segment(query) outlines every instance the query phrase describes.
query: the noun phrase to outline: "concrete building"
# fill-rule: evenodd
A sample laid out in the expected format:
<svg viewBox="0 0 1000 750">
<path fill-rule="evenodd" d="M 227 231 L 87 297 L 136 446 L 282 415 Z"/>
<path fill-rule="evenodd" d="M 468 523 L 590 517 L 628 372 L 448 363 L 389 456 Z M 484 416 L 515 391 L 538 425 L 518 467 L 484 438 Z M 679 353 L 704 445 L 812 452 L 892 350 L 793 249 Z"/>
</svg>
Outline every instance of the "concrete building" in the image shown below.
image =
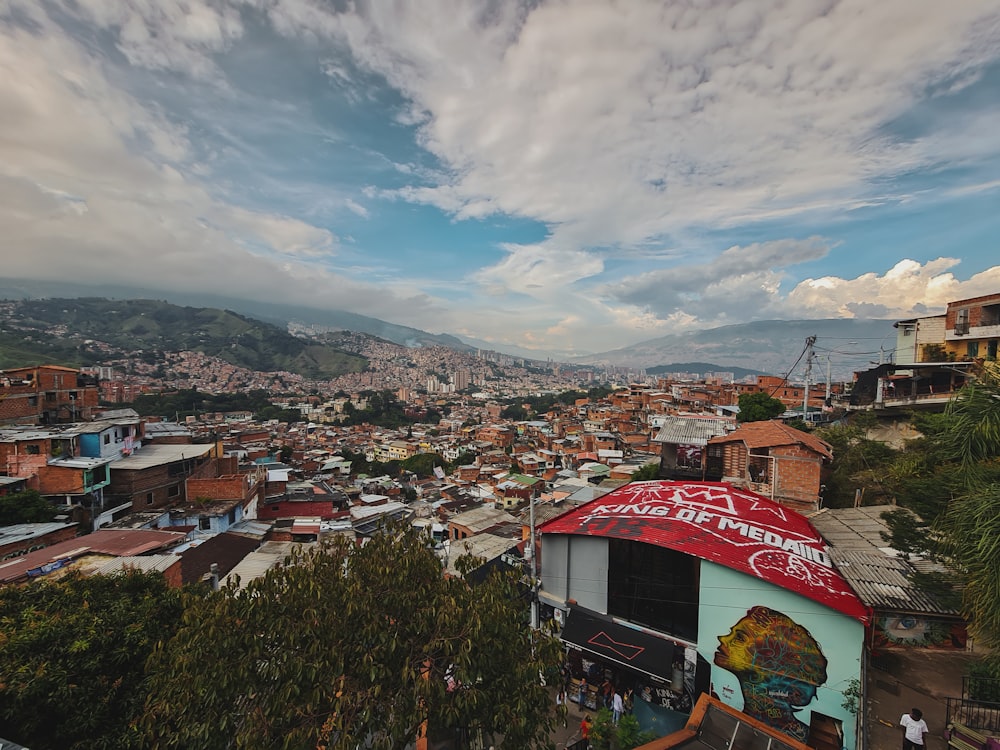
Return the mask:
<svg viewBox="0 0 1000 750">
<path fill-rule="evenodd" d="M 866 629 L 872 615 L 832 564 L 822 538 L 802 515 L 760 495 L 722 483 L 661 482 L 628 484 L 541 525 L 542 566 L 540 598 L 544 613 L 560 624 L 575 678 L 586 676 L 591 687 L 608 679 L 617 689 L 634 690 L 634 713 L 642 724 L 664 734 L 683 727 L 700 694 L 705 693 L 817 750 L 857 749 L 856 715 L 844 708 L 844 692 L 853 681 L 862 679 Z M 595 707 L 601 697 L 591 689 L 583 694 L 588 706 Z M 580 697 L 576 681 L 569 694 L 574 701 Z"/>
</svg>

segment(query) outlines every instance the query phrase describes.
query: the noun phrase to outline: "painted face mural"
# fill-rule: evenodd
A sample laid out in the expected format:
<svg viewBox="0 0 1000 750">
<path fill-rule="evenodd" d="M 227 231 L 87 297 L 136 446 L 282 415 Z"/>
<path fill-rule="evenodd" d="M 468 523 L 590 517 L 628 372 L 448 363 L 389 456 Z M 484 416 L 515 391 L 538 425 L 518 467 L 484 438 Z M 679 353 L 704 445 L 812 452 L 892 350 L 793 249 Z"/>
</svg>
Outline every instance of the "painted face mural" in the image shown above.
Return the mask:
<svg viewBox="0 0 1000 750">
<path fill-rule="evenodd" d="M 784 614 L 763 606 L 752 607 L 732 628 L 728 634 L 719 636 L 719 647 L 714 658 L 714 664 L 733 673 L 739 680 L 744 699 L 744 712 L 801 741 L 807 738 L 808 726 L 796 717 L 796 711 L 814 700 L 817 688 L 827 680 L 827 662 L 817 642 L 807 630 Z"/>
</svg>

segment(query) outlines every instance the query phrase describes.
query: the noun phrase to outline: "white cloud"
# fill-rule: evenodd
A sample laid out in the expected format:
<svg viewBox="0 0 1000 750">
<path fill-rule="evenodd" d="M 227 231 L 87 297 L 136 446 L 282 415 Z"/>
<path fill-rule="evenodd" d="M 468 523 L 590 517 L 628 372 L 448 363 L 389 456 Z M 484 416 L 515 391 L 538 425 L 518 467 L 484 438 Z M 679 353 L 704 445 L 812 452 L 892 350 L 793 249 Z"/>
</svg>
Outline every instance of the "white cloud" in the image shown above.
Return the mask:
<svg viewBox="0 0 1000 750">
<path fill-rule="evenodd" d="M 516 292 L 538 297 L 549 298 L 554 288 L 560 288 L 580 279 L 599 274 L 603 269 L 602 260 L 582 250 L 559 250 L 538 245 L 522 245 L 506 244 L 502 247 L 509 254 L 497 264 L 482 269 L 474 275 L 474 279 L 493 294 Z"/>
<path fill-rule="evenodd" d="M 927 118 L 907 139 L 893 134 L 894 121 L 928 96 L 961 93 L 1000 52 L 1000 9 L 987 0 L 948 4 L 930 0 L 831 0 L 827 3 L 552 0 L 530 3 L 445 0 L 428 4 L 376 0 L 337 4 L 319 0 L 0 0 L 0 233 L 17 252 L 4 274 L 84 280 L 107 279 L 256 296 L 286 296 L 438 330 L 459 329 L 523 345 L 599 350 L 687 326 L 759 317 L 900 314 L 997 286 L 997 268 L 960 282 L 951 272 L 957 260 L 905 261 L 886 272 L 793 281 L 792 266 L 809 263 L 812 274 L 838 237 L 713 244 L 711 232 L 780 221 L 793 225 L 777 236 L 808 236 L 802 224 L 924 198 L 923 185 L 900 187 L 891 178 L 943 164 L 968 168 L 1000 153 L 999 103 L 982 100 L 960 117 Z M 428 159 L 403 149 L 382 156 L 376 144 L 353 145 L 394 177 L 384 184 L 366 173 L 364 186 L 330 188 L 319 178 L 288 177 L 295 167 L 257 174 L 253 185 L 221 183 L 213 160 L 252 163 L 270 158 L 268 134 L 291 154 L 287 126 L 312 127 L 305 100 L 273 101 L 281 123 L 224 78 L 224 54 L 268 55 L 265 24 L 286 37 L 355 105 L 379 102 L 372 82 L 388 81 L 404 98 L 381 116 L 415 130 Z M 466 275 L 476 300 L 460 311 L 423 292 L 418 279 L 393 278 L 395 259 L 365 255 L 367 265 L 386 269 L 380 287 L 354 283 L 336 232 L 308 222 L 370 217 L 388 199 L 439 207 L 456 221 L 479 222 L 493 214 L 538 220 L 547 230 L 545 238 L 502 243 L 503 258 Z M 153 105 L 157 91 L 131 95 L 121 86 L 136 69 L 179 101 L 210 88 L 254 114 L 255 139 L 212 122 L 220 143 L 207 144 L 198 119 Z M 280 186 L 299 218 L 231 204 L 242 192 L 276 196 Z M 995 190 L 996 181 L 978 174 L 946 198 Z M 331 150 L 350 137 L 333 115 L 328 124 Z M 441 268 L 435 291 L 457 281 Z M 109 37 L 118 52 L 100 48 Z"/>
<path fill-rule="evenodd" d="M 935 2 L 845 0 L 821 5 L 771 2 L 694 4 L 650 2 L 547 2 L 525 11 L 508 2 L 489 15 L 476 4 L 455 1 L 429 6 L 366 2 L 358 12 L 328 19 L 327 31 L 345 37 L 358 61 L 390 79 L 424 116 L 421 138 L 454 171 L 446 184 L 405 191 L 407 199 L 430 202 L 463 218 L 499 212 L 535 218 L 553 226 L 552 240 L 581 246 L 628 245 L 693 226 L 851 206 L 870 180 L 912 169 L 939 158 L 924 143 L 901 144 L 879 130 L 921 97 L 927 85 L 956 75 L 972 81 L 970 72 L 994 55 L 1000 32 L 996 7 L 985 2 L 948 5 Z M 311 18 L 300 1 L 287 17 Z M 982 131 L 996 148 L 1000 136 Z"/>
<path fill-rule="evenodd" d="M 187 131 L 110 83 L 101 58 L 52 27 L 41 14 L 34 19 L 47 33 L 0 22 L 0 151 L 0 236 L 4 237 L 3 276 L 90 284 L 103 283 L 132 284 L 152 289 L 175 290 L 338 307 L 401 319 L 437 309 L 433 300 L 407 289 L 405 295 L 355 282 L 332 272 L 324 261 L 337 251 L 337 239 L 330 231 L 287 216 L 235 206 L 219 199 L 199 180 Z"/>
<path fill-rule="evenodd" d="M 368 209 L 349 198 L 344 200 L 344 205 L 353 213 L 363 218 L 369 218 L 369 213 Z"/>
<path fill-rule="evenodd" d="M 949 301 L 958 300 L 995 293 L 1000 287 L 1000 266 L 995 266 L 961 281 L 950 270 L 960 264 L 960 259 L 941 257 L 924 264 L 908 259 L 902 260 L 883 274 L 867 273 L 851 279 L 828 276 L 816 279 L 806 279 L 790 291 L 783 303 L 786 317 L 868 317 L 905 318 L 942 312 Z M 873 306 L 879 310 L 879 315 L 858 314 L 867 311 L 864 306 Z"/>
<path fill-rule="evenodd" d="M 115 34 L 117 47 L 131 64 L 155 70 L 179 71 L 201 77 L 218 75 L 212 55 L 223 51 L 244 34 L 243 24 L 238 9 L 204 0 L 175 0 L 168 2 L 153 0 L 74 0 L 63 2 L 63 9 L 78 16 L 82 20 Z"/>
<path fill-rule="evenodd" d="M 678 313 L 699 314 L 702 320 L 711 320 L 718 323 L 747 320 L 749 310 L 755 318 L 767 317 L 776 298 L 784 274 L 779 270 L 804 262 L 822 258 L 829 250 L 829 243 L 817 236 L 803 240 L 783 240 L 730 247 L 709 262 L 697 264 L 677 264 L 603 286 L 602 293 L 615 302 L 627 304 L 665 319 Z"/>
</svg>

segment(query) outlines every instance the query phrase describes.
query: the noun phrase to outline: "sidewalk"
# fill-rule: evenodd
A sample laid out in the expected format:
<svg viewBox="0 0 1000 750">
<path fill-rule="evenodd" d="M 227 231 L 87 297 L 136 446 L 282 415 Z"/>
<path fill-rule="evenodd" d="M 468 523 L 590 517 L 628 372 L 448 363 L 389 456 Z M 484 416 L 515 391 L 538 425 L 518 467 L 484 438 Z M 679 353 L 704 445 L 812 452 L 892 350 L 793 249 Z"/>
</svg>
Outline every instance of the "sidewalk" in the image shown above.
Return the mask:
<svg viewBox="0 0 1000 750">
<path fill-rule="evenodd" d="M 596 713 L 592 711 L 581 712 L 577 704 L 570 700 L 566 717 L 566 727 L 559 722 L 549 737 L 557 750 L 563 750 L 581 738 L 580 725 L 585 714 L 589 714 L 593 719 Z M 555 691 L 551 690 L 551 700 L 555 705 Z"/>
<path fill-rule="evenodd" d="M 888 671 L 870 669 L 868 690 L 869 708 L 869 746 L 871 750 L 897 747 L 901 742 L 902 735 L 898 725 L 901 716 L 915 706 L 921 709 L 929 729 L 926 750 L 947 750 L 947 743 L 943 737 L 946 715 L 945 698 L 961 696 L 962 676 L 967 670 L 968 663 L 975 659 L 974 654 L 957 651 L 936 651 L 929 649 L 913 649 L 909 651 L 894 652 Z"/>
</svg>

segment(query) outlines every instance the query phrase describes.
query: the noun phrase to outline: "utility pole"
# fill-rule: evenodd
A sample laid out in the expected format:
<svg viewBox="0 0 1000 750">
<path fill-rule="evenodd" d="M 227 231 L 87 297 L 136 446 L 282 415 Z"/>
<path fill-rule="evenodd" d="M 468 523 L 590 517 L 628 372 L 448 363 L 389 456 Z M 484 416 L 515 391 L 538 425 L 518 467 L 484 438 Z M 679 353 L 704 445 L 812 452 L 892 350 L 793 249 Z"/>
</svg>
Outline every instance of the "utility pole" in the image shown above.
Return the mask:
<svg viewBox="0 0 1000 750">
<path fill-rule="evenodd" d="M 805 384 L 803 402 L 803 421 L 808 422 L 808 403 L 810 387 L 810 381 L 812 369 L 812 362 L 814 354 L 813 347 L 817 337 L 813 335 L 806 338 L 806 357 L 805 380 Z"/>
<path fill-rule="evenodd" d="M 824 404 L 829 406 L 831 397 L 831 360 L 828 353 L 827 358 L 826 389 Z"/>
<path fill-rule="evenodd" d="M 529 521 L 530 529 L 528 553 L 530 558 L 530 584 L 531 590 L 530 613 L 530 625 L 533 630 L 537 630 L 539 626 L 539 608 L 537 595 L 536 572 L 535 539 L 535 498 L 529 495 Z"/>
</svg>

